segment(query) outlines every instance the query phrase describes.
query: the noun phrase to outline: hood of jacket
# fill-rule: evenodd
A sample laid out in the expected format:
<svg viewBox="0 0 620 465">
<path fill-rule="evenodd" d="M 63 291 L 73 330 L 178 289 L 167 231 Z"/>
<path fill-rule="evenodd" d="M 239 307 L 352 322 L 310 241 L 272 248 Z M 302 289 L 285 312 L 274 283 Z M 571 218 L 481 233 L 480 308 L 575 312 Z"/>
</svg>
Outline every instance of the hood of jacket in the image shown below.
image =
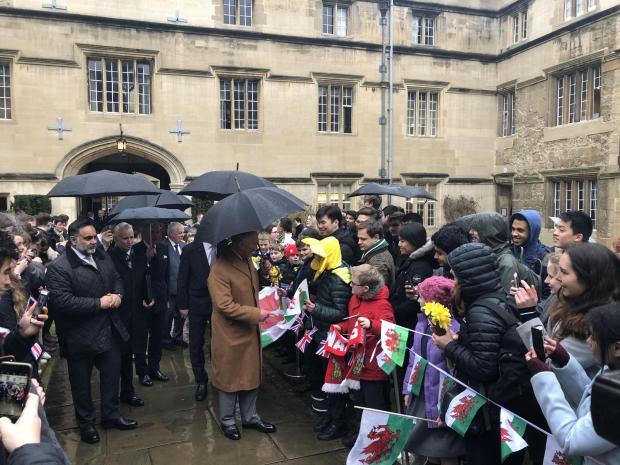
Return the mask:
<svg viewBox="0 0 620 465">
<path fill-rule="evenodd" d="M 432 259 L 434 255 L 434 245 L 432 240 L 428 239 L 426 243 L 421 247 L 412 252 L 409 256 L 409 259 L 414 260 L 425 258 L 428 256 Z"/>
<path fill-rule="evenodd" d="M 511 245 L 512 253 L 524 263 L 530 265 L 541 259 L 543 255 L 550 251 L 547 247 L 542 244 L 539 239 L 542 225 L 542 220 L 538 211 L 534 210 L 521 210 L 520 212 L 513 214 L 510 220 L 510 226 L 515 219 L 523 220 L 527 222 L 529 229 L 529 237 L 526 243 L 522 246 Z"/>
<path fill-rule="evenodd" d="M 474 214 L 467 218 L 468 230 L 473 229 L 478 233 L 480 243 L 484 244 L 491 248 L 498 255 L 501 253 L 509 250 L 509 244 L 508 227 L 505 218 L 498 213 L 493 212 Z"/>
<path fill-rule="evenodd" d="M 502 288 L 501 284 L 497 257 L 491 248 L 481 243 L 468 243 L 457 248 L 448 255 L 448 262 L 457 279 L 461 297 L 468 305 L 474 302 L 477 298 L 486 294 L 499 292 Z"/>
</svg>

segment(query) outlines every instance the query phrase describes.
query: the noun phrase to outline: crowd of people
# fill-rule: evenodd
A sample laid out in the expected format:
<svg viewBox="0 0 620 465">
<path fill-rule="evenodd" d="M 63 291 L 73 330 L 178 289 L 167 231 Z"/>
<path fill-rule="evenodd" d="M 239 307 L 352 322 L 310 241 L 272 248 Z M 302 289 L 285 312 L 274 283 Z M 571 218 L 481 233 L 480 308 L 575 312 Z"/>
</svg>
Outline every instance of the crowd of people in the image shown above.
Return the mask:
<svg viewBox="0 0 620 465">
<path fill-rule="evenodd" d="M 263 360 L 259 325 L 271 314 L 258 303 L 261 287 L 276 287 L 279 297 L 292 299 L 303 282 L 309 283 L 300 324 L 265 350 L 284 364 L 299 363 L 304 376 L 291 383 L 290 390 L 309 399 L 319 419 L 313 429 L 319 440 L 340 440 L 349 448 L 356 440 L 360 419 L 356 406 L 401 413 L 433 421 L 417 422 L 405 449 L 418 463 L 483 465 L 500 463 L 500 404 L 541 429 L 529 428 L 526 433 L 531 463 L 543 464 L 546 437 L 540 430 L 550 431 L 565 452 L 606 464 L 620 463 L 620 449 L 595 434 L 589 409 L 591 383 L 601 372 L 620 368 L 620 254 L 591 241 L 592 221 L 584 212 L 568 211 L 554 219 L 553 245 L 546 246 L 540 240 L 543 218 L 536 210 L 523 210 L 507 218 L 495 213 L 478 213 L 460 218 L 429 235 L 420 216 L 390 204 L 382 209 L 380 196 L 366 196 L 361 210 L 343 212 L 336 206 L 326 205 L 306 217 L 284 218 L 264 230 L 243 233 L 218 244 L 194 241 L 198 224 L 124 223 L 107 224 L 104 211 L 70 222 L 66 215 L 0 213 L 0 258 L 2 281 L 0 292 L 0 327 L 7 329 L 2 352 L 32 365 L 35 378 L 41 357 L 49 358 L 57 352 L 66 359 L 76 419 L 82 441 L 93 444 L 99 441 L 90 381 L 94 366 L 99 372 L 102 428 L 135 429 L 139 423 L 120 414 L 120 402 L 137 407 L 145 405 L 134 386 L 138 383 L 146 388 L 170 379 L 159 367 L 163 350 L 188 350 L 196 385 L 195 398 L 199 403 L 207 397 L 209 384 L 215 389 L 221 430 L 230 440 L 240 440 L 242 433 L 234 418 L 238 403 L 243 427 L 271 434 L 278 428 L 259 415 L 256 406 Z M 437 400 L 441 382 L 439 371 L 427 370 L 420 392 L 413 394 L 407 381 L 415 363 L 414 352 L 495 402 L 483 406 L 464 438 L 445 425 Z M 383 322 L 395 323 L 411 332 L 407 357 L 391 377 L 381 368 L 377 354 Z M 61 463 L 67 462 L 52 433 L 11 442 L 10 427 L 0 420 L 1 439 L 10 455 L 50 453 Z M 349 336 L 359 328 L 365 333 L 360 350 L 351 355 L 352 373 L 322 351 L 330 330 Z M 545 327 L 544 351 L 549 360 L 543 361 L 515 336 L 514 327 L 538 317 Z M 436 332 L 422 311 L 427 302 L 438 302 L 451 310 L 452 322 L 443 334 Z M 43 412 L 29 399 L 23 417 L 45 421 Z M 33 314 L 43 290 L 49 299 L 38 317 Z M 503 461 L 509 465 L 524 463 L 523 450 Z M 205 350 L 210 352 L 210 367 L 206 363 Z"/>
</svg>

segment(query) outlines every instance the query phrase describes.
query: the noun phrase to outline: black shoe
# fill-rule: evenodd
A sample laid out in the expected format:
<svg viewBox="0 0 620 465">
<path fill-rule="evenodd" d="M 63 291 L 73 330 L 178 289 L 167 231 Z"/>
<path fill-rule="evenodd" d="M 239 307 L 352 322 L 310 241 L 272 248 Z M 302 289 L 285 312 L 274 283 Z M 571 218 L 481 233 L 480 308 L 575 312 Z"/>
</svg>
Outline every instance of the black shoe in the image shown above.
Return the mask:
<svg viewBox="0 0 620 465">
<path fill-rule="evenodd" d="M 134 393 L 135 394 L 129 395 L 121 395 L 120 398 L 120 402 L 122 402 L 131 406 L 135 407 L 139 407 L 144 406 L 144 402 L 139 396 Z"/>
<path fill-rule="evenodd" d="M 349 434 L 342 438 L 341 443 L 345 448 L 351 449 L 354 445 L 357 440 L 357 437 L 359 433 L 360 432 L 356 431 L 354 432 Z"/>
<path fill-rule="evenodd" d="M 149 375 L 145 375 L 140 377 L 140 383 L 144 386 L 149 387 L 153 386 L 153 382 L 150 376 Z"/>
<path fill-rule="evenodd" d="M 324 432 L 331 423 L 331 416 L 326 414 L 322 416 L 320 421 L 313 427 L 313 431 L 317 433 Z"/>
<path fill-rule="evenodd" d="M 266 433 L 275 433 L 277 430 L 276 426 L 261 419 L 258 422 L 246 424 L 241 425 L 245 428 L 251 429 L 255 429 L 261 432 Z"/>
<path fill-rule="evenodd" d="M 94 426 L 90 424 L 80 428 L 80 437 L 83 442 L 90 444 L 94 444 L 99 442 L 100 440 L 99 434 Z"/>
<path fill-rule="evenodd" d="M 317 436 L 317 439 L 323 441 L 329 441 L 345 436 L 346 432 L 346 429 L 340 425 L 336 423 L 332 422 L 326 429 Z"/>
<path fill-rule="evenodd" d="M 205 383 L 199 383 L 197 386 L 195 394 L 195 400 L 198 401 L 202 401 L 206 398 L 207 392 L 207 387 Z"/>
<path fill-rule="evenodd" d="M 174 345 L 179 346 L 183 348 L 187 348 L 189 344 L 182 340 L 174 340 L 173 343 Z"/>
<path fill-rule="evenodd" d="M 222 431 L 227 438 L 233 440 L 240 440 L 241 436 L 239 430 L 236 425 L 224 426 L 226 425 L 221 425 L 221 427 Z"/>
<path fill-rule="evenodd" d="M 162 344 L 162 348 L 169 351 L 175 351 L 177 350 L 175 345 L 171 342 L 170 343 Z"/>
<path fill-rule="evenodd" d="M 134 429 L 138 427 L 138 423 L 136 420 L 128 419 L 122 416 L 121 415 L 118 419 L 102 421 L 102 428 L 107 429 L 112 428 L 122 430 L 129 430 Z"/>
<path fill-rule="evenodd" d="M 153 380 L 165 382 L 169 381 L 169 377 L 163 373 L 159 370 L 156 370 L 151 372 L 150 376 Z"/>
</svg>

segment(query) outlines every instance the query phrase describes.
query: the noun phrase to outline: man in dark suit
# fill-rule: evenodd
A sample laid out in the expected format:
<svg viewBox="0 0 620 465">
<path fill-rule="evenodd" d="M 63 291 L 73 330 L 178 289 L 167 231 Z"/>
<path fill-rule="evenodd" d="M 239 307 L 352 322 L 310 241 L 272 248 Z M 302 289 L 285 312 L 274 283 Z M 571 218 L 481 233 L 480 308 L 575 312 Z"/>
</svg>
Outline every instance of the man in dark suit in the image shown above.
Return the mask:
<svg viewBox="0 0 620 465">
<path fill-rule="evenodd" d="M 155 245 L 161 237 L 159 224 L 141 224 L 135 227 L 143 239 L 132 247 L 133 261 L 139 269 L 144 269 L 144 275 L 142 297 L 140 311 L 136 313 L 134 321 L 134 342 L 133 346 L 136 371 L 142 385 L 149 387 L 153 385 L 153 380 L 165 382 L 169 380 L 168 376 L 161 372 L 160 367 L 162 352 L 162 322 L 167 302 L 166 280 L 164 274 L 164 265 L 155 250 Z"/>
<path fill-rule="evenodd" d="M 195 399 L 200 402 L 206 398 L 208 377 L 205 368 L 204 346 L 205 342 L 205 331 L 210 323 L 212 304 L 207 285 L 210 268 L 215 259 L 215 251 L 211 244 L 195 241 L 183 248 L 181 256 L 177 282 L 177 302 L 180 315 L 184 318 L 189 318 L 189 353 L 193 371 L 197 385 Z"/>
<path fill-rule="evenodd" d="M 100 378 L 102 427 L 106 428 L 131 429 L 138 427 L 138 422 L 120 416 L 118 395 L 120 371 L 120 348 L 123 342 L 128 340 L 129 335 L 118 314 L 123 292 L 122 282 L 109 256 L 98 251 L 96 245 L 96 232 L 91 220 L 84 219 L 73 222 L 69 227 L 70 244 L 65 253 L 48 266 L 46 278 L 49 295 L 49 309 L 54 317 L 59 338 L 61 356 L 67 359 L 69 378 L 76 416 L 82 441 L 92 444 L 100 440 L 95 426 L 95 409 L 91 395 L 91 377 L 93 365 L 99 370 Z"/>
<path fill-rule="evenodd" d="M 184 319 L 178 311 L 177 298 L 177 286 L 178 272 L 180 264 L 181 251 L 185 244 L 183 241 L 184 227 L 181 223 L 173 222 L 168 225 L 167 232 L 167 238 L 157 244 L 156 248 L 158 257 L 164 265 L 164 276 L 166 285 L 167 303 L 162 321 L 162 347 L 168 350 L 176 350 L 175 344 L 182 347 L 188 347 L 182 338 Z"/>
<path fill-rule="evenodd" d="M 135 260 L 132 251 L 134 236 L 133 228 L 129 223 L 121 222 L 115 226 L 113 231 L 115 247 L 110 250 L 109 254 L 122 281 L 124 290 L 124 297 L 119 308 L 119 314 L 130 335 L 130 340 L 123 344 L 121 348 L 121 369 L 120 376 L 121 380 L 120 401 L 132 406 L 139 407 L 144 405 L 144 401 L 136 394 L 133 384 L 133 352 L 134 332 L 138 329 L 134 321 L 142 306 L 142 282 L 144 278 L 145 267 L 139 260 Z"/>
</svg>

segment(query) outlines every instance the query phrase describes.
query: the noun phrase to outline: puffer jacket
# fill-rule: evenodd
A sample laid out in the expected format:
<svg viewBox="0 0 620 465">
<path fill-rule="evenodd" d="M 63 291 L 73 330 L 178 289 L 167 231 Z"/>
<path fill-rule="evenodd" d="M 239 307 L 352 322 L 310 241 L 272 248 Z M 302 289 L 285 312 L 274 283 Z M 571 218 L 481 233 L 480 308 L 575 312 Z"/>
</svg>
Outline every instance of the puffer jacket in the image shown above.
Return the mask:
<svg viewBox="0 0 620 465">
<path fill-rule="evenodd" d="M 417 323 L 417 315 L 421 309 L 418 302 L 407 299 L 404 287 L 407 279 L 418 279 L 422 281 L 433 275 L 434 251 L 433 242 L 429 240 L 425 245 L 411 253 L 407 259 L 402 262 L 397 271 L 394 284 L 391 289 L 390 294 L 390 302 L 393 306 L 396 323 L 409 329 L 414 329 Z"/>
<path fill-rule="evenodd" d="M 497 258 L 489 247 L 479 243 L 469 243 L 459 247 L 449 254 L 448 261 L 457 279 L 461 297 L 466 305 L 466 309 L 458 340 L 449 343 L 444 350 L 445 355 L 455 363 L 457 377 L 473 387 L 483 386 L 487 392 L 497 380 L 499 376 L 499 353 L 502 339 L 506 329 L 504 321 L 492 310 L 486 307 L 486 305 L 495 304 L 508 311 L 505 303 L 501 297 L 502 293 L 498 272 Z M 485 298 L 485 306 L 475 303 Z"/>
<path fill-rule="evenodd" d="M 466 221 L 468 229 L 473 229 L 477 231 L 481 243 L 490 247 L 496 255 L 498 259 L 498 266 L 501 284 L 506 292 L 510 291 L 511 284 L 516 273 L 518 281 L 525 280 L 528 284 L 536 287 L 539 295 L 541 295 L 541 280 L 534 272 L 520 262 L 512 253 L 508 239 L 508 230 L 506 219 L 498 213 L 492 212 L 490 213 L 482 213 L 471 215 Z"/>
<path fill-rule="evenodd" d="M 314 310 L 310 314 L 314 324 L 318 331 L 314 334 L 313 339 L 318 342 L 325 338 L 331 324 L 337 323 L 347 316 L 347 311 L 349 300 L 351 296 L 351 286 L 338 275 L 340 268 L 332 270 L 325 270 L 314 284 L 312 288 L 316 289 L 315 306 Z M 342 268 L 346 270 L 344 264 Z"/>
<path fill-rule="evenodd" d="M 352 266 L 357 265 L 360 255 L 360 250 L 355 240 L 349 230 L 341 228 L 334 232 L 331 236 L 335 237 L 339 241 L 342 259 L 347 265 Z"/>
<path fill-rule="evenodd" d="M 604 439 L 595 432 L 591 414 L 591 393 L 593 382 L 577 360 L 572 355 L 567 365 L 561 368 L 551 364 L 553 372 L 545 371 L 534 375 L 531 380 L 535 395 L 549 424 L 552 433 L 558 444 L 566 454 L 577 456 L 584 456 L 584 465 L 596 464 L 607 465 L 615 465 L 620 463 L 620 448 L 612 443 Z M 571 405 L 579 405 L 575 410 Z"/>
</svg>

